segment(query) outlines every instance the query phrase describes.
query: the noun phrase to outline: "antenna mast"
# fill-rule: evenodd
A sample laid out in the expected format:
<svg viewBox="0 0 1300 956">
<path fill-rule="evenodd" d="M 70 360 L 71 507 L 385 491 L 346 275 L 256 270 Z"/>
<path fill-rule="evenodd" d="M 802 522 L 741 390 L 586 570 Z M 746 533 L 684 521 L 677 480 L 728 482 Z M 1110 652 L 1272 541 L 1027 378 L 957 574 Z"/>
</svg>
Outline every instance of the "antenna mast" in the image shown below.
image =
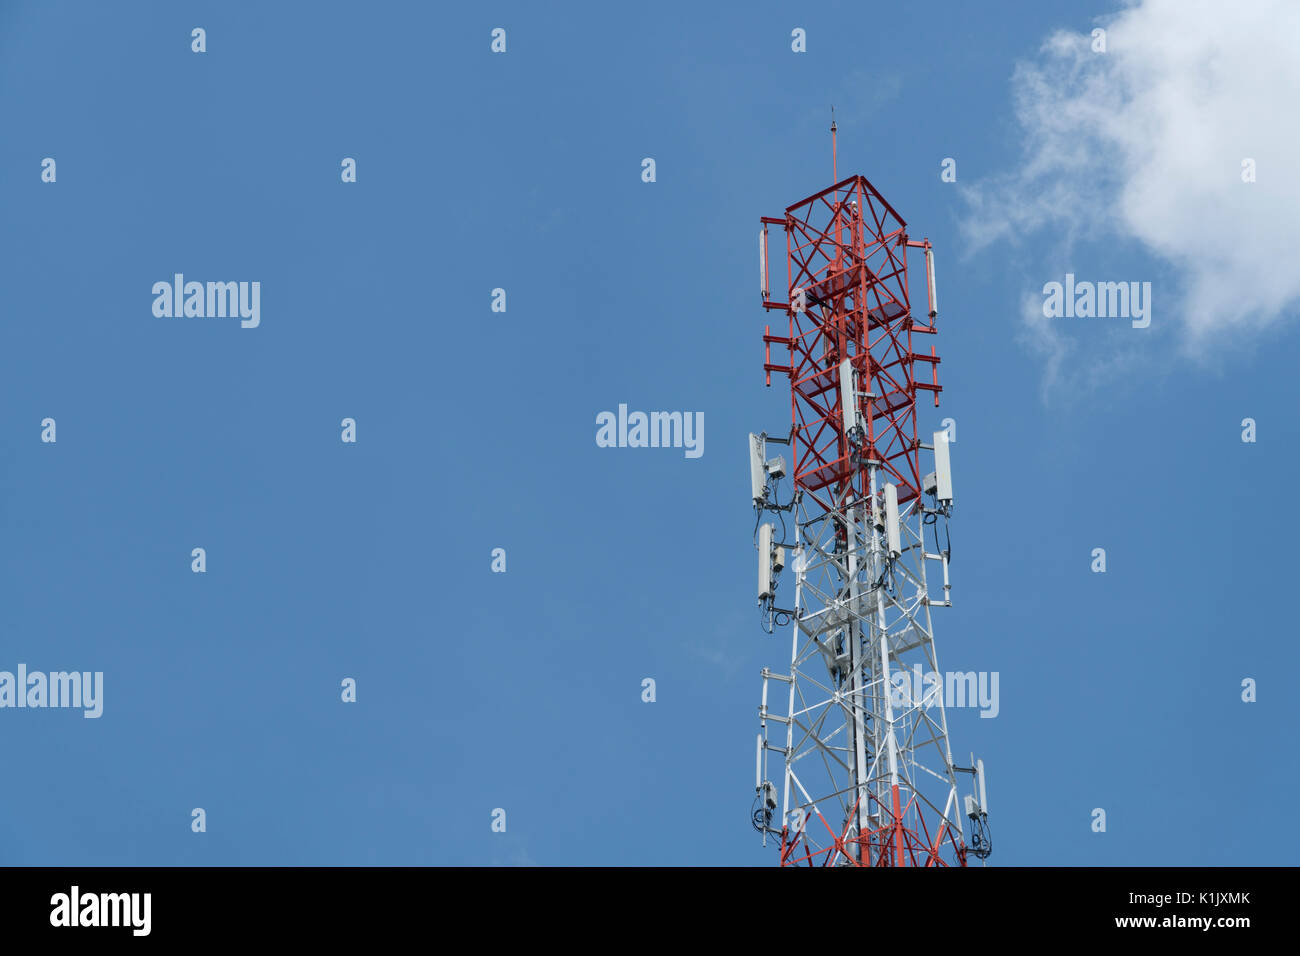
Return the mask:
<svg viewBox="0 0 1300 956">
<path fill-rule="evenodd" d="M 931 244 L 908 239 L 905 221 L 862 175 L 838 181 L 836 125 L 832 114 L 833 185 L 787 208 L 783 217 L 761 217 L 760 258 L 763 307 L 787 314 L 785 335 L 765 330 L 765 375 L 785 373 L 791 386 L 791 426 L 788 439 L 750 436 L 753 506 L 782 520 L 758 528 L 759 600 L 767 632 L 791 626 L 791 657 L 787 674 L 763 668 L 753 821 L 757 830 L 779 841 L 781 865 L 965 866 L 970 853 L 983 860 L 989 850 L 981 764 L 954 765 L 944 711 L 945 680 L 937 665 L 931 608 L 950 607 L 948 523 L 953 503 L 947 432 L 933 432 L 932 442 L 922 443 L 918 430 L 918 393 L 940 394 L 935 346 L 937 305 Z M 771 297 L 768 233 L 779 229 L 786 242 L 787 296 Z M 924 255 L 928 308 L 914 316 L 908 279 L 908 252 Z M 781 502 L 780 478 L 787 472 L 785 457 L 767 459 L 767 442 L 788 444 L 793 491 Z M 971 773 L 974 796 L 959 800 L 957 773 Z M 779 578 L 789 555 L 794 593 L 782 593 Z M 786 364 L 773 363 L 772 346 L 786 349 Z M 780 796 L 768 772 L 773 761 L 781 779 Z M 971 823 L 972 842 L 965 840 L 964 820 Z"/>
<path fill-rule="evenodd" d="M 837 165 L 837 151 L 836 138 L 837 128 L 834 116 L 834 106 L 831 107 L 832 119 L 830 129 L 832 140 L 833 170 L 833 182 L 838 182 Z"/>
</svg>

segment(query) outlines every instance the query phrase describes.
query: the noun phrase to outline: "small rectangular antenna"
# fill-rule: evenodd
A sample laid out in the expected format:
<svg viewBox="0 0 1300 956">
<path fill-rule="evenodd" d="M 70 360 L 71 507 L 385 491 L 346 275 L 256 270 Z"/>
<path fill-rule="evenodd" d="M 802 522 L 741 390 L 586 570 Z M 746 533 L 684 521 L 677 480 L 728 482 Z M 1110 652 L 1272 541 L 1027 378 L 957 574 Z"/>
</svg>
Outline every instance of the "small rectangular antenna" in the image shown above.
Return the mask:
<svg viewBox="0 0 1300 956">
<path fill-rule="evenodd" d="M 756 742 L 757 746 L 756 751 L 756 791 L 760 790 L 762 785 L 762 745 L 763 739 L 761 733 L 758 733 Z"/>
<path fill-rule="evenodd" d="M 763 523 L 759 529 L 758 550 L 758 597 L 760 601 L 769 599 L 772 594 L 772 552 L 774 528 L 773 523 Z"/>
<path fill-rule="evenodd" d="M 937 316 L 937 288 L 933 256 L 932 248 L 927 244 L 925 248 L 926 269 L 928 284 L 929 306 L 929 317 L 933 326 L 933 319 Z"/>
<path fill-rule="evenodd" d="M 978 783 L 979 803 L 981 812 L 988 814 L 988 808 L 986 795 L 984 765 L 982 759 L 976 762 Z"/>
<path fill-rule="evenodd" d="M 752 498 L 755 504 L 763 503 L 766 496 L 766 468 L 765 435 L 750 433 L 749 438 L 751 483 Z"/>
<path fill-rule="evenodd" d="M 858 425 L 857 409 L 857 395 L 852 359 L 846 358 L 839 365 L 840 384 L 843 413 L 843 428 L 846 435 Z"/>
<path fill-rule="evenodd" d="M 953 497 L 948 436 L 947 430 L 933 433 L 933 445 L 936 468 L 936 498 L 941 502 L 952 503 Z"/>
<path fill-rule="evenodd" d="M 768 276 L 768 232 L 765 225 L 760 231 L 759 246 L 761 289 L 762 300 L 765 302 L 769 299 Z"/>
<path fill-rule="evenodd" d="M 897 492 L 896 485 L 887 482 L 884 487 L 885 507 L 885 518 L 887 545 L 890 556 L 896 558 L 901 554 L 901 549 Z"/>
</svg>

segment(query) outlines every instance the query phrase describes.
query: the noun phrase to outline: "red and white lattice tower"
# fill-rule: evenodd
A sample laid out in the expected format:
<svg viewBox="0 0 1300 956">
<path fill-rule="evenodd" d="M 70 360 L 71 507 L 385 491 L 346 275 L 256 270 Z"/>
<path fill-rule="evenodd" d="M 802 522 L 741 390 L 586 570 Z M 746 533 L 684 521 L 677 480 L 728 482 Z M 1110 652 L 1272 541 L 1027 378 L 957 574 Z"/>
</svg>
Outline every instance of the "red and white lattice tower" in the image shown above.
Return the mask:
<svg viewBox="0 0 1300 956">
<path fill-rule="evenodd" d="M 763 306 L 788 316 L 787 334 L 765 333 L 765 377 L 784 372 L 790 382 L 792 427 L 784 438 L 751 435 L 751 480 L 760 523 L 755 534 L 759 552 L 759 598 L 766 630 L 789 623 L 793 631 L 789 673 L 764 670 L 757 755 L 755 827 L 779 840 L 782 865 L 965 866 L 969 854 L 984 858 L 989 848 L 981 769 L 954 766 L 944 710 L 944 681 L 936 657 L 930 609 L 949 606 L 947 522 L 952 509 L 948 435 L 941 431 L 924 443 L 918 433 L 918 393 L 939 397 L 934 268 L 930 242 L 910 240 L 904 220 L 863 176 L 851 176 L 787 208 L 783 217 L 763 217 L 760 236 Z M 912 308 L 908 252 L 925 261 L 927 307 L 918 317 Z M 771 296 L 769 251 L 784 238 L 787 272 L 784 301 Z M 971 773 L 977 796 L 959 797 L 958 772 Z M 794 594 L 781 594 L 778 577 L 788 562 Z M 794 484 L 789 502 L 780 503 L 780 480 L 788 473 Z M 784 771 L 780 795 L 768 774 L 770 762 Z M 773 442 L 787 446 L 791 461 L 767 455 Z M 787 364 L 774 363 L 772 346 L 786 350 Z M 969 821 L 974 839 L 968 845 L 962 826 Z"/>
</svg>

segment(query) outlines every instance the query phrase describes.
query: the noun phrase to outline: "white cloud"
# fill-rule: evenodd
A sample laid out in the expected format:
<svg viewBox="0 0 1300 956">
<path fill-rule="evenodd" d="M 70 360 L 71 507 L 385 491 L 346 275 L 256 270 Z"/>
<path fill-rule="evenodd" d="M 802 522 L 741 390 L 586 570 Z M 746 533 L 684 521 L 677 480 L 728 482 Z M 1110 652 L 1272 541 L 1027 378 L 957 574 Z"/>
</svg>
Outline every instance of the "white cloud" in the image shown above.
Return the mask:
<svg viewBox="0 0 1300 956">
<path fill-rule="evenodd" d="M 1289 263 L 1300 244 L 1300 123 L 1295 122 L 1300 93 L 1300 6 L 1295 0 L 1143 0 L 1098 23 L 1106 29 L 1106 53 L 1093 52 L 1090 32 L 1058 32 L 1046 40 L 1035 58 L 1016 67 L 1012 83 L 1017 116 L 1026 136 L 1020 167 L 1001 178 L 964 191 L 972 213 L 962 227 L 972 249 L 1002 240 L 1032 242 L 1036 248 L 1053 236 L 1067 254 L 1083 243 L 1129 239 L 1171 265 L 1177 287 L 1166 286 L 1157 320 L 1178 326 L 1185 351 L 1198 355 L 1295 312 L 1300 296 L 1300 270 Z M 1046 352 L 1055 375 L 1066 348 L 1042 323 L 1026 332 Z M 1257 182 L 1243 183 L 1242 161 L 1255 160 Z"/>
</svg>

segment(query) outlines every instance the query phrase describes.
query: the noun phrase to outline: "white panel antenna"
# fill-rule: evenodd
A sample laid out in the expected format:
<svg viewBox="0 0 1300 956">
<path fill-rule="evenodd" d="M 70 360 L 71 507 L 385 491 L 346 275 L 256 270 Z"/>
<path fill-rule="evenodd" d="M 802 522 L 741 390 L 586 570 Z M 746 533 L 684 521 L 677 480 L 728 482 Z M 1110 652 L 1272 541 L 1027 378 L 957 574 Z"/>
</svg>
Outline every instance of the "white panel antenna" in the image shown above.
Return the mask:
<svg viewBox="0 0 1300 956">
<path fill-rule="evenodd" d="M 988 810 L 985 781 L 985 775 L 983 762 L 982 759 L 976 762 L 979 800 L 980 809 L 982 813 L 987 814 Z"/>
<path fill-rule="evenodd" d="M 772 554 L 774 527 L 772 523 L 763 523 L 759 529 L 758 550 L 758 597 L 760 601 L 766 600 L 772 596 Z"/>
<path fill-rule="evenodd" d="M 749 438 L 751 482 L 751 491 L 753 500 L 757 505 L 766 499 L 766 471 L 765 450 L 766 442 L 765 435 L 750 433 Z"/>
<path fill-rule="evenodd" d="M 953 498 L 948 435 L 946 431 L 941 431 L 933 433 L 933 445 L 936 468 L 936 497 L 940 502 L 951 503 Z"/>
<path fill-rule="evenodd" d="M 842 403 L 844 432 L 847 436 L 858 424 L 857 407 L 857 395 L 854 371 L 851 359 L 847 358 L 840 363 L 839 370 Z"/>
<path fill-rule="evenodd" d="M 901 554 L 900 529 L 896 485 L 887 482 L 884 486 L 885 508 L 885 518 L 887 545 L 891 557 L 896 558 Z"/>
<path fill-rule="evenodd" d="M 768 278 L 768 244 L 767 239 L 768 235 L 766 227 L 760 230 L 759 241 L 760 273 L 760 283 L 762 299 L 765 303 L 769 299 Z"/>
<path fill-rule="evenodd" d="M 930 307 L 929 316 L 932 321 L 937 315 L 937 288 L 932 248 L 927 245 L 925 249 L 926 269 L 928 284 L 929 303 Z"/>
</svg>

